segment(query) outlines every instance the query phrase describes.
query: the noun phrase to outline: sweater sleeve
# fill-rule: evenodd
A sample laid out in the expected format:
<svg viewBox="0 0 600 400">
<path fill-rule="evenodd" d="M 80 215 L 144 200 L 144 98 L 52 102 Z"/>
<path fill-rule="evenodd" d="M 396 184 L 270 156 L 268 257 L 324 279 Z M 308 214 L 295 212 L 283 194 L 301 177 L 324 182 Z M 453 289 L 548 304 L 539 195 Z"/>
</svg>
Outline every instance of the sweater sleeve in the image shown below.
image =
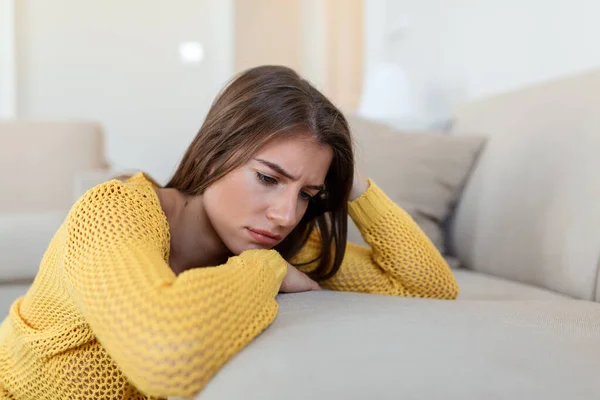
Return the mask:
<svg viewBox="0 0 600 400">
<path fill-rule="evenodd" d="M 64 279 L 67 290 L 100 343 L 132 384 L 146 395 L 160 397 L 176 396 L 189 397 L 199 392 L 223 364 L 250 342 L 274 320 L 278 307 L 275 298 L 286 271 L 286 263 L 277 252 L 270 250 L 249 250 L 219 266 L 193 269 L 176 276 L 168 265 L 159 238 L 159 225 L 144 206 L 142 195 L 120 184 L 102 185 L 89 192 L 71 209 L 67 230 L 67 254 L 64 261 Z"/>
<path fill-rule="evenodd" d="M 323 282 L 322 286 L 333 290 L 445 299 L 456 299 L 459 290 L 450 268 L 436 248 L 407 212 L 394 203 L 373 181 L 369 180 L 369 188 L 360 197 L 349 203 L 349 214 L 359 229 L 369 248 L 348 242 L 342 266 L 333 277 Z M 303 260 L 312 260 L 317 257 L 321 249 L 319 236 L 315 231 L 297 258 Z M 302 270 L 309 270 L 315 266 L 310 264 Z"/>
</svg>

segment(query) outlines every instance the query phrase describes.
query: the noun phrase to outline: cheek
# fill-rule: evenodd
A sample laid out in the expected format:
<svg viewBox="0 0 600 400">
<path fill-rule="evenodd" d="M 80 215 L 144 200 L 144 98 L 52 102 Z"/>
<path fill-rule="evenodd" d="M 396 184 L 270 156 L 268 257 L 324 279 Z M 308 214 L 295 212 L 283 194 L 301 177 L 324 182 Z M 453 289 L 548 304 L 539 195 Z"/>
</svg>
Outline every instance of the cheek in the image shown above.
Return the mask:
<svg viewBox="0 0 600 400">
<path fill-rule="evenodd" d="M 248 171 L 241 170 L 233 172 L 215 184 L 214 191 L 215 195 L 211 200 L 211 206 L 216 207 L 228 216 L 240 216 L 259 209 L 267 202 L 268 194 L 264 189 Z"/>
</svg>

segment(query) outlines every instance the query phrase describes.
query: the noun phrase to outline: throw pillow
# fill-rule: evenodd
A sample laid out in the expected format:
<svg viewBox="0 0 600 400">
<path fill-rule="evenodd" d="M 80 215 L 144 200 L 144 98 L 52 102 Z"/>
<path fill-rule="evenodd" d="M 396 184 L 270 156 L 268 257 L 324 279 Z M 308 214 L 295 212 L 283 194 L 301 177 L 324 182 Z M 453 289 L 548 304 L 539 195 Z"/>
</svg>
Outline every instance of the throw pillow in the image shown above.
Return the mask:
<svg viewBox="0 0 600 400">
<path fill-rule="evenodd" d="M 397 204 L 408 212 L 442 254 L 446 254 L 443 224 L 449 217 L 479 153 L 485 142 L 485 137 L 478 135 L 464 135 L 456 136 L 443 132 L 429 131 L 409 132 L 400 130 L 384 124 L 349 115 L 348 119 L 355 143 L 357 166 L 364 175 L 372 179 Z M 353 223 L 349 222 L 349 241 L 360 244 L 365 244 L 358 230 Z"/>
</svg>

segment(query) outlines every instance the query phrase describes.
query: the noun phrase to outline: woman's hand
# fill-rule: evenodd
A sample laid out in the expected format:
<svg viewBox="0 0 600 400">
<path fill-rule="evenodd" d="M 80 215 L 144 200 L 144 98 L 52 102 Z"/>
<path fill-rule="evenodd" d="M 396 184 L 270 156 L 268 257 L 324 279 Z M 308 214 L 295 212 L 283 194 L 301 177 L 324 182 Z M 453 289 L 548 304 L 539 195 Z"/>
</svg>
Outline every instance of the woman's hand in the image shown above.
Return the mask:
<svg viewBox="0 0 600 400">
<path fill-rule="evenodd" d="M 353 185 L 351 191 L 349 200 L 352 201 L 356 199 L 365 192 L 369 188 L 369 184 L 366 178 L 356 168 L 354 175 Z"/>
<path fill-rule="evenodd" d="M 320 287 L 317 282 L 316 282 L 310 278 L 304 273 L 300 271 L 291 264 L 287 263 L 287 273 L 282 283 L 280 288 L 280 292 L 292 293 L 316 290 L 320 290 Z"/>
</svg>

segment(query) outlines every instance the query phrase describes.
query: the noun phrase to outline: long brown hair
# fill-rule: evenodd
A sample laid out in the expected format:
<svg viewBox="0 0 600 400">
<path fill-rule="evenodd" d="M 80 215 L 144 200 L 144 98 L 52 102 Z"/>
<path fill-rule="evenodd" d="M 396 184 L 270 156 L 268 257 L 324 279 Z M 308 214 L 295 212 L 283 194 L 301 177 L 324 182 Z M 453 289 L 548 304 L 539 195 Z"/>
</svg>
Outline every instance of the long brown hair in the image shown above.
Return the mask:
<svg viewBox="0 0 600 400">
<path fill-rule="evenodd" d="M 325 180 L 325 190 L 321 196 L 311 201 L 304 216 L 293 230 L 275 249 L 287 260 L 294 256 L 306 242 L 313 229 L 317 226 L 320 234 L 322 249 L 317 268 L 309 274 L 313 279 L 324 280 L 334 275 L 339 268 L 346 248 L 347 226 L 347 203 L 353 180 L 354 168 L 354 157 L 351 137 L 347 121 L 340 110 L 308 82 L 291 69 L 283 66 L 260 66 L 244 71 L 232 80 L 215 99 L 202 126 L 185 153 L 181 162 L 166 187 L 176 189 L 190 196 L 200 195 L 210 185 L 247 161 L 264 145 L 271 140 L 292 135 L 299 131 L 309 131 L 318 143 L 331 146 L 333 153 L 333 159 Z"/>
</svg>

